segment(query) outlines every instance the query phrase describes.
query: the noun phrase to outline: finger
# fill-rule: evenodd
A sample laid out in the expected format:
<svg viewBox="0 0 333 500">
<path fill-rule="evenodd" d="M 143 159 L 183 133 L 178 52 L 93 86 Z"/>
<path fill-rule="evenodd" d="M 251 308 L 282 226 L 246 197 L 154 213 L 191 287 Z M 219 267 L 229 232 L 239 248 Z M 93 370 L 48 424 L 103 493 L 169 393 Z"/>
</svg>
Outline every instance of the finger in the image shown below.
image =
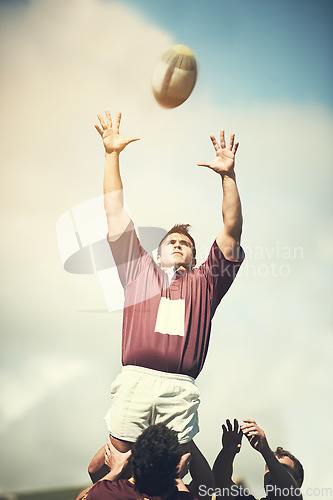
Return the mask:
<svg viewBox="0 0 333 500">
<path fill-rule="evenodd" d="M 231 133 L 229 145 L 230 146 L 228 148 L 231 152 L 234 144 L 235 134 L 233 133 L 232 135 Z"/>
<path fill-rule="evenodd" d="M 96 124 L 94 124 L 94 126 L 100 135 L 103 137 L 103 130 Z"/>
<path fill-rule="evenodd" d="M 255 435 L 257 436 L 260 434 L 256 431 L 250 431 L 242 433 L 248 438 Z"/>
<path fill-rule="evenodd" d="M 255 421 L 250 419 L 244 419 L 243 422 L 248 423 L 255 423 Z"/>
<path fill-rule="evenodd" d="M 207 162 L 198 162 L 197 165 L 198 166 L 211 167 L 211 164 Z"/>
<path fill-rule="evenodd" d="M 243 428 L 247 428 L 254 425 L 252 424 L 254 423 L 249 423 L 247 424 L 241 424 L 240 426 L 243 430 Z"/>
<path fill-rule="evenodd" d="M 214 147 L 214 148 L 217 152 L 220 148 L 218 144 L 214 135 L 210 135 L 210 138 Z"/>
<path fill-rule="evenodd" d="M 112 128 L 112 123 L 110 111 L 107 109 L 105 112 L 106 115 L 108 128 Z"/>
<path fill-rule="evenodd" d="M 189 452 L 187 453 L 182 455 L 180 459 L 179 463 L 177 467 L 178 471 L 182 469 L 183 466 L 188 464 L 191 458 L 191 453 Z"/>
<path fill-rule="evenodd" d="M 226 433 L 227 431 L 227 429 L 225 425 L 223 423 L 222 426 L 223 433 Z"/>
<path fill-rule="evenodd" d="M 140 140 L 140 138 L 138 137 L 134 137 L 130 139 L 129 138 L 126 142 L 126 146 L 127 145 L 132 142 Z"/>
<path fill-rule="evenodd" d="M 252 422 L 248 424 L 243 424 L 240 426 L 245 428 L 243 429 L 248 429 L 249 427 L 253 427 L 257 428 L 258 427 L 256 423 L 254 422 Z"/>
<path fill-rule="evenodd" d="M 236 154 L 237 151 L 239 146 L 239 142 L 236 142 L 236 143 L 233 150 L 233 154 Z"/>
<path fill-rule="evenodd" d="M 105 130 L 107 129 L 107 125 L 106 125 L 104 120 L 102 116 L 103 115 L 98 114 L 97 116 L 101 125 L 102 129 Z"/>
<path fill-rule="evenodd" d="M 220 139 L 221 147 L 223 150 L 226 146 L 225 139 L 225 133 L 224 129 L 221 129 L 220 134 Z"/>
<path fill-rule="evenodd" d="M 254 420 L 245 420 L 243 421 L 247 423 L 241 424 L 242 429 L 244 427 L 250 427 L 257 424 L 255 422 Z"/>
<path fill-rule="evenodd" d="M 227 427 L 229 432 L 232 431 L 232 427 L 231 423 L 229 419 L 226 420 Z"/>
<path fill-rule="evenodd" d="M 251 422 L 252 423 L 245 424 L 241 424 L 242 429 L 243 428 L 256 427 L 257 427 L 256 424 Z"/>
<path fill-rule="evenodd" d="M 119 130 L 121 118 L 121 112 L 118 112 L 117 114 L 115 126 L 116 129 Z"/>
<path fill-rule="evenodd" d="M 234 431 L 237 432 L 238 432 L 239 428 L 238 420 L 235 418 L 234 421 Z"/>
<path fill-rule="evenodd" d="M 241 430 L 245 433 L 247 433 L 258 429 L 254 426 L 249 426 L 251 427 L 247 427 Z"/>
</svg>

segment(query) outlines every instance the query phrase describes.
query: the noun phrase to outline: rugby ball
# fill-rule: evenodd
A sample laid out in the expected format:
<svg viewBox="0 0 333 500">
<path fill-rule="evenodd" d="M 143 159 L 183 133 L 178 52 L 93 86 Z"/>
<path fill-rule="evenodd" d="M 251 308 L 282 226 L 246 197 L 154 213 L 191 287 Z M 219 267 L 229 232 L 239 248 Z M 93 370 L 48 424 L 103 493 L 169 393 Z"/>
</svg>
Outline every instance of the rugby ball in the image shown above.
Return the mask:
<svg viewBox="0 0 333 500">
<path fill-rule="evenodd" d="M 185 45 L 174 45 L 165 52 L 158 60 L 153 71 L 152 82 L 153 93 L 156 100 L 162 107 L 169 108 L 174 108 L 184 103 L 190 95 L 195 85 L 197 76 L 197 64 L 193 52 Z"/>
</svg>

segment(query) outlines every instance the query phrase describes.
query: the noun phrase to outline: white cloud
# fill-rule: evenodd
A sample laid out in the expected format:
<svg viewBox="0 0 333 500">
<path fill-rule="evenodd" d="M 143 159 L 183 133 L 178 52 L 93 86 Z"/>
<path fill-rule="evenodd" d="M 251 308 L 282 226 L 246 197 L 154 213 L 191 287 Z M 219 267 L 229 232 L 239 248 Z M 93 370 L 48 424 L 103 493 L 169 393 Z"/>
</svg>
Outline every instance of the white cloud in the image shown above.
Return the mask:
<svg viewBox="0 0 333 500">
<path fill-rule="evenodd" d="M 31 357 L 25 362 L 17 363 L 15 367 L 3 368 L 0 373 L 1 385 L 0 412 L 1 417 L 0 426 L 0 430 L 2 431 L 13 422 L 24 418 L 25 414 L 40 403 L 45 397 L 49 397 L 53 393 L 61 387 L 63 387 L 73 379 L 81 375 L 85 369 L 84 364 L 82 359 L 67 359 L 44 354 Z"/>
</svg>

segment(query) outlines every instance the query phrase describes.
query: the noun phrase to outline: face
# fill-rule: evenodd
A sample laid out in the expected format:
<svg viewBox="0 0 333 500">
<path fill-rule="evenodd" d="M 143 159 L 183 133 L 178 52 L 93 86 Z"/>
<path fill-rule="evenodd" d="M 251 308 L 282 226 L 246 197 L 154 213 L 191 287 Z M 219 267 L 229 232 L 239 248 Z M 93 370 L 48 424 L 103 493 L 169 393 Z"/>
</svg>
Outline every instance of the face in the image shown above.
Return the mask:
<svg viewBox="0 0 333 500">
<path fill-rule="evenodd" d="M 294 464 L 293 460 L 286 456 L 282 456 L 284 457 L 276 457 L 279 462 L 286 468 L 291 475 L 293 475 L 293 472 Z M 270 485 L 274 485 L 270 472 L 267 466 L 267 464 L 265 468 L 264 479 L 264 484 L 265 486 Z"/>
<path fill-rule="evenodd" d="M 187 269 L 191 269 L 195 264 L 195 259 L 193 259 L 192 249 L 193 247 L 191 242 L 189 238 L 185 235 L 178 233 L 173 233 L 169 235 L 163 242 L 160 249 L 160 254 L 157 258 L 157 263 L 163 268 L 178 267 L 182 266 Z"/>
</svg>

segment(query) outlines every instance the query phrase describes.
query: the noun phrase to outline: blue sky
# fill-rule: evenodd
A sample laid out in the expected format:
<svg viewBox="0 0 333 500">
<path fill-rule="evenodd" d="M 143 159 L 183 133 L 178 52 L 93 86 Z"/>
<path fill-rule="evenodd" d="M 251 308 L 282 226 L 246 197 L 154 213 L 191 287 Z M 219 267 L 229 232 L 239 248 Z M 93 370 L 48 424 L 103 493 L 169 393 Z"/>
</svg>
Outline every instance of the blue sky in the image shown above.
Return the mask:
<svg viewBox="0 0 333 500">
<path fill-rule="evenodd" d="M 332 146 L 333 124 L 331 34 L 333 3 L 329 1 L 175 1 L 33 0 L 21 2 L 0 2 L 0 54 L 2 70 L 1 117 L 1 225 L 2 299 L 0 369 L 1 380 L 0 409 L 1 468 L 0 491 L 29 490 L 88 483 L 87 463 L 107 437 L 103 418 L 109 406 L 109 386 L 120 369 L 121 312 L 108 312 L 101 275 L 66 273 L 58 246 L 65 235 L 58 231 L 60 218 L 74 213 L 81 237 L 91 237 L 89 245 L 106 236 L 105 217 L 97 198 L 102 194 L 103 148 L 95 130 L 96 114 L 110 106 L 111 112 L 123 111 L 121 130 L 125 136 L 140 136 L 141 140 L 128 146 L 120 159 L 128 208 L 138 227 L 170 227 L 176 222 L 191 222 L 200 264 L 221 227 L 221 186 L 214 172 L 195 166 L 198 161 L 212 159 L 213 151 L 208 134 L 234 131 L 240 142 L 235 169 L 244 211 L 243 245 L 247 255 L 238 277 L 215 314 L 208 358 L 197 382 L 202 394 L 198 442 L 211 464 L 219 450 L 221 422 L 228 417 L 255 418 L 266 431 L 272 446 L 282 445 L 298 455 L 306 469 L 306 487 L 331 487 L 332 407 L 332 272 L 333 250 L 331 206 L 333 181 Z M 151 76 L 158 57 L 176 42 L 188 44 L 198 58 L 199 74 L 194 91 L 185 103 L 172 111 L 160 108 L 152 95 Z M 263 462 L 245 443 L 235 468 L 255 488 L 262 480 Z M 28 464 L 25 455 L 16 453 L 23 448 L 30 451 Z"/>
<path fill-rule="evenodd" d="M 226 1 L 220 0 L 195 1 L 182 0 L 178 1 L 158 2 L 151 0 L 126 0 L 125 3 L 144 16 L 172 33 L 176 43 L 184 43 L 190 46 L 198 57 L 200 75 L 214 90 L 215 98 L 238 104 L 245 102 L 286 101 L 298 103 L 316 102 L 332 107 L 333 103 L 332 94 L 332 36 L 333 6 L 331 1 L 287 0 L 278 1 L 256 0 L 251 1 L 245 0 Z"/>
</svg>

